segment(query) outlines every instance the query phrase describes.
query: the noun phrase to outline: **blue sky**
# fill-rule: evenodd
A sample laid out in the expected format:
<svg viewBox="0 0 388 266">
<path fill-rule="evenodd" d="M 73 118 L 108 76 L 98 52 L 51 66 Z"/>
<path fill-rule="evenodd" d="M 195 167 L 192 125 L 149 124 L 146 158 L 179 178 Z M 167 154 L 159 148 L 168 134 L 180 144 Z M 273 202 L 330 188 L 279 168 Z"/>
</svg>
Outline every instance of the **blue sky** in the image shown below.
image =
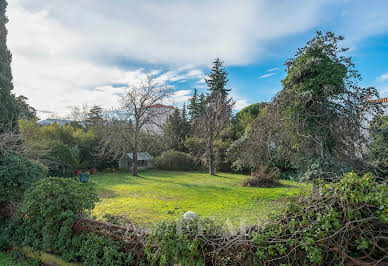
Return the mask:
<svg viewBox="0 0 388 266">
<path fill-rule="evenodd" d="M 366 86 L 375 86 L 383 97 L 388 97 L 388 0 L 280 0 L 276 1 L 262 0 L 215 0 L 211 1 L 201 0 L 194 1 L 183 0 L 149 1 L 117 0 L 108 1 L 96 0 L 51 0 L 9 0 L 8 15 L 10 21 L 7 26 L 9 31 L 8 45 L 13 55 L 13 69 L 15 93 L 27 96 L 31 105 L 38 109 L 39 117 L 44 118 L 55 115 L 64 116 L 70 112 L 72 106 L 85 104 L 92 105 L 96 104 L 109 108 L 117 106 L 120 93 L 148 74 L 164 84 L 173 85 L 176 91 L 172 103 L 180 107 L 191 96 L 194 87 L 205 91 L 204 76 L 208 73 L 211 62 L 216 57 L 223 59 L 229 74 L 229 84 L 238 109 L 259 101 L 269 101 L 281 88 L 280 82 L 285 75 L 283 62 L 315 35 L 315 30 L 330 31 L 344 35 L 343 46 L 350 48 L 349 53 L 363 78 L 359 85 Z"/>
</svg>

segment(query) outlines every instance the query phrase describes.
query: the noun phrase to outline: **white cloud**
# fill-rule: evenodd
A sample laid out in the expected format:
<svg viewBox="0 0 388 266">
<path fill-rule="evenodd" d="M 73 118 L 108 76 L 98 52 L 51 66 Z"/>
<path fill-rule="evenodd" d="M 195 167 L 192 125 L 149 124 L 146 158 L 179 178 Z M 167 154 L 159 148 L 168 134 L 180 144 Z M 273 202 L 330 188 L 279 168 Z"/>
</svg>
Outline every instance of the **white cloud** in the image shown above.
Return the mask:
<svg viewBox="0 0 388 266">
<path fill-rule="evenodd" d="M 268 69 L 267 72 L 272 72 L 280 69 L 278 68 L 280 67 L 276 67 L 274 68 Z"/>
<path fill-rule="evenodd" d="M 236 110 L 240 110 L 249 105 L 250 105 L 247 101 L 246 99 L 237 99 L 235 102 L 234 109 Z"/>
<path fill-rule="evenodd" d="M 192 64 L 207 64 L 218 55 L 229 64 L 241 64 L 254 61 L 263 52 L 268 40 L 303 32 L 315 26 L 324 15 L 322 11 L 329 1 L 319 0 L 315 1 L 299 0 L 297 5 L 294 1 L 269 2 L 264 0 L 249 0 L 181 1 L 177 0 L 140 2 L 134 0 L 100 1 L 80 0 L 76 1 L 48 0 L 10 0 L 9 16 L 11 20 L 16 20 L 13 9 L 22 9 L 26 15 L 45 17 L 47 23 L 41 26 L 50 27 L 54 25 L 61 30 L 51 33 L 50 38 L 56 44 L 52 46 L 53 52 L 62 52 L 72 56 L 96 60 L 119 57 L 153 63 Z M 22 19 L 18 28 L 21 33 L 26 25 Z M 300 6 L 303 6 L 303 15 L 294 16 L 300 11 Z M 48 40 L 41 35 L 37 37 L 43 42 Z M 34 28 L 36 24 L 32 24 L 26 27 Z M 63 38 L 64 33 L 68 34 L 67 38 Z"/>
<path fill-rule="evenodd" d="M 380 75 L 377 80 L 380 81 L 384 81 L 388 79 L 388 73 L 383 73 L 385 74 Z"/>
<path fill-rule="evenodd" d="M 259 76 L 259 78 L 266 78 L 277 74 L 275 73 L 270 73 L 266 74 Z"/>
<path fill-rule="evenodd" d="M 8 25 L 8 45 L 13 55 L 12 66 L 16 93 L 25 95 L 30 99 L 29 103 L 39 110 L 42 118 L 49 112 L 64 113 L 67 106 L 84 104 L 98 104 L 107 107 L 117 104 L 117 96 L 124 89 L 116 84 L 131 84 L 148 73 L 163 83 L 193 81 L 195 86 L 204 87 L 203 73 L 198 66 L 206 66 L 218 55 L 229 65 L 245 64 L 255 62 L 264 56 L 272 41 L 311 30 L 322 23 L 338 2 L 334 0 L 309 0 L 287 1 L 246 0 L 182 1 L 177 0 L 161 1 L 154 0 L 146 1 L 125 0 L 107 1 L 97 1 L 83 0 L 74 1 L 52 0 L 9 0 L 8 15 L 10 21 Z M 385 30 L 388 26 L 388 22 L 385 18 L 387 6 L 376 5 L 364 15 L 355 15 L 350 19 L 346 17 L 365 10 L 354 10 L 352 2 L 341 5 L 348 5 L 350 12 L 343 12 L 344 21 L 353 21 L 351 26 L 344 23 L 343 29 L 353 29 L 357 24 L 357 38 Z M 157 65 L 156 69 L 147 69 L 140 67 L 127 68 L 130 62 L 146 65 L 153 64 Z M 245 99 L 237 99 L 235 107 L 241 107 L 247 104 Z M 273 68 L 260 77 L 264 78 L 275 74 Z M 185 99 L 188 95 L 181 92 L 177 99 Z M 354 23 L 354 19 L 362 19 L 366 23 Z M 117 60 L 127 64 L 116 64 Z"/>
<path fill-rule="evenodd" d="M 177 90 L 179 91 L 175 91 L 173 97 L 172 97 L 174 106 L 175 105 L 181 105 L 187 101 L 191 98 L 192 91 L 190 90 Z"/>
</svg>

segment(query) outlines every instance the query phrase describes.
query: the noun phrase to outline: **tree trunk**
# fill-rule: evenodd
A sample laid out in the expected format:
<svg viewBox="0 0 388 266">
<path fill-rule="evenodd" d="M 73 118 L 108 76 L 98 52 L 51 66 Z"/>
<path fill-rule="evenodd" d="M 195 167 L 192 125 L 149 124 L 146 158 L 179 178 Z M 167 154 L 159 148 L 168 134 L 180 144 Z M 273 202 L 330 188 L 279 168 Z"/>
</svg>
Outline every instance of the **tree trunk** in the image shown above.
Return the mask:
<svg viewBox="0 0 388 266">
<path fill-rule="evenodd" d="M 210 142 L 209 147 L 209 174 L 211 175 L 215 175 L 214 164 L 214 155 L 213 142 Z"/>
<path fill-rule="evenodd" d="M 133 176 L 137 176 L 138 170 L 138 166 L 137 168 L 138 164 L 137 157 L 138 141 L 138 134 L 135 133 L 134 146 L 133 154 L 132 167 L 132 174 Z"/>
</svg>

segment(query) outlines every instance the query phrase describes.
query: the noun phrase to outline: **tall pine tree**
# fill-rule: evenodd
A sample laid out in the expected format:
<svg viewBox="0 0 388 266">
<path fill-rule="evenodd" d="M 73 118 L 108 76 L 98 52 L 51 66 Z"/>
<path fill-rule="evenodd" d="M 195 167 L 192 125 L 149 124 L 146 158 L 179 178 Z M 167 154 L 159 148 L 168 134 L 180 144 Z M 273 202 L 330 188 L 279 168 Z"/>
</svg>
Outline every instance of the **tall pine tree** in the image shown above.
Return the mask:
<svg viewBox="0 0 388 266">
<path fill-rule="evenodd" d="M 103 119 L 102 114 L 103 111 L 101 107 L 97 105 L 94 105 L 90 110 L 86 119 L 86 122 L 87 126 L 96 126 L 100 124 L 101 123 Z"/>
<path fill-rule="evenodd" d="M 193 95 L 190 100 L 190 102 L 188 106 L 190 120 L 193 121 L 195 120 L 198 115 L 198 96 L 198 91 L 195 87 Z"/>
<path fill-rule="evenodd" d="M 227 73 L 223 65 L 223 61 L 220 60 L 220 58 L 216 58 L 214 62 L 213 61 L 213 66 L 209 75 L 205 80 L 207 84 L 209 90 L 211 94 L 218 93 L 216 92 L 220 92 L 225 96 L 227 96 L 228 92 L 232 89 L 228 89 L 225 87 L 228 81 L 227 77 Z"/>
<path fill-rule="evenodd" d="M 17 128 L 18 110 L 16 101 L 15 97 L 11 92 L 13 89 L 11 66 L 10 66 L 12 58 L 10 51 L 8 50 L 6 41 L 7 39 L 7 30 L 5 25 L 8 21 L 6 14 L 6 10 L 7 4 L 6 0 L 0 0 L 0 133 L 10 130 L 13 130 Z"/>
</svg>

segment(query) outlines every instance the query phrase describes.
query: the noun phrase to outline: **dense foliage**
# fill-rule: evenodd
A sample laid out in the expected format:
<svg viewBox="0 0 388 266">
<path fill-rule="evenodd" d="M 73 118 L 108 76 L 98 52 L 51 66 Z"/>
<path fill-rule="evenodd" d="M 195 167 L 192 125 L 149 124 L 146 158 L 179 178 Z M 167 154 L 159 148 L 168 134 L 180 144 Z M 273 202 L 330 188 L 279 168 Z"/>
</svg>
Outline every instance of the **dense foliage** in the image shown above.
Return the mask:
<svg viewBox="0 0 388 266">
<path fill-rule="evenodd" d="M 99 140 L 98 127 L 90 127 L 87 131 L 82 127 L 74 127 L 70 125 L 66 125 L 62 126 L 55 123 L 50 125 L 42 126 L 38 125 L 35 121 L 19 120 L 20 133 L 25 144 L 32 149 L 40 151 L 44 154 L 41 159 L 49 168 L 51 176 L 71 176 L 75 169 L 105 168 L 106 164 L 95 155 L 96 151 L 96 147 Z"/>
<path fill-rule="evenodd" d="M 13 130 L 17 127 L 18 113 L 17 103 L 15 97 L 12 93 L 13 88 L 11 67 L 11 63 L 12 57 L 10 52 L 7 47 L 7 30 L 5 25 L 8 21 L 6 14 L 7 0 L 0 0 L 0 133 L 3 133 L 5 131 Z"/>
<path fill-rule="evenodd" d="M 20 201 L 23 197 L 25 190 L 29 188 L 33 183 L 41 179 L 47 175 L 47 171 L 41 164 L 34 163 L 27 159 L 12 152 L 7 152 L 0 155 L 0 203 L 6 201 Z"/>
<path fill-rule="evenodd" d="M 173 149 L 179 151 L 185 151 L 184 143 L 186 137 L 190 132 L 190 125 L 188 120 L 186 116 L 186 109 L 184 104 L 181 112 L 179 109 L 175 109 L 171 116 L 170 115 L 166 124 L 164 127 L 164 138 L 166 145 L 167 149 Z"/>
<path fill-rule="evenodd" d="M 161 156 L 157 157 L 156 160 L 155 164 L 156 168 L 164 170 L 193 170 L 197 168 L 197 166 L 194 158 L 189 154 L 182 152 L 172 150 L 168 150 L 170 151 L 163 152 Z"/>
<path fill-rule="evenodd" d="M 205 265 L 206 261 L 204 254 L 206 246 L 207 238 L 221 237 L 226 235 L 226 232 L 216 225 L 210 220 L 203 220 L 196 218 L 192 219 L 185 219 L 179 220 L 175 223 L 160 222 L 150 237 L 145 251 L 149 260 L 152 265 L 169 265 L 173 264 L 192 265 Z"/>
<path fill-rule="evenodd" d="M 36 120 L 38 119 L 37 114 L 37 112 L 35 108 L 31 106 L 27 103 L 28 98 L 22 95 L 21 95 L 17 97 L 16 96 L 17 107 L 18 109 L 19 119 L 30 120 Z"/>
<path fill-rule="evenodd" d="M 260 102 L 248 106 L 244 108 L 240 111 L 236 113 L 235 118 L 235 127 L 236 133 L 238 137 L 241 137 L 249 130 L 253 123 L 255 119 L 259 117 L 263 110 L 267 105 L 268 104 L 264 102 Z"/>
<path fill-rule="evenodd" d="M 87 184 L 82 184 L 75 180 L 55 177 L 48 177 L 40 180 L 32 185 L 25 193 L 23 202 L 20 209 L 11 223 L 4 230 L 2 237 L 7 239 L 7 246 L 30 246 L 39 250 L 54 250 L 64 254 L 71 251 L 74 252 L 72 245 L 76 244 L 78 240 L 72 240 L 72 233 L 71 228 L 74 222 L 79 216 L 84 215 L 93 208 L 98 199 L 92 188 Z M 89 254 L 84 255 L 89 257 Z"/>
<path fill-rule="evenodd" d="M 271 264 L 278 265 L 282 263 L 303 265 L 312 263 L 329 265 L 350 263 L 360 265 L 368 262 L 377 264 L 387 260 L 388 243 L 386 237 L 388 233 L 388 188 L 382 184 L 375 183 L 369 174 L 359 177 L 354 173 L 347 173 L 338 183 L 322 185 L 317 196 L 313 194 L 301 198 L 297 201 L 290 203 L 286 211 L 280 215 L 272 218 L 272 222 L 258 231 L 255 235 L 253 241 L 257 248 L 256 254 L 260 260 L 264 260 Z"/>
<path fill-rule="evenodd" d="M 378 96 L 375 88 L 361 88 L 357 84 L 360 77 L 349 57 L 342 55 L 348 50 L 340 47 L 339 43 L 344 38 L 329 32 L 325 34 L 318 32 L 316 36 L 303 47 L 299 49 L 295 56 L 286 62 L 287 76 L 282 82 L 283 88 L 264 110 L 261 119 L 256 119 L 247 135 L 232 152 L 240 155 L 238 159 L 247 166 L 256 169 L 259 163 L 276 166 L 285 170 L 290 169 L 295 169 L 306 179 L 324 178 L 338 176 L 350 169 L 359 170 L 363 169 L 362 153 L 366 140 L 361 130 L 366 121 L 367 112 L 374 114 L 379 111 L 378 105 L 370 101 L 370 97 Z"/>
</svg>

